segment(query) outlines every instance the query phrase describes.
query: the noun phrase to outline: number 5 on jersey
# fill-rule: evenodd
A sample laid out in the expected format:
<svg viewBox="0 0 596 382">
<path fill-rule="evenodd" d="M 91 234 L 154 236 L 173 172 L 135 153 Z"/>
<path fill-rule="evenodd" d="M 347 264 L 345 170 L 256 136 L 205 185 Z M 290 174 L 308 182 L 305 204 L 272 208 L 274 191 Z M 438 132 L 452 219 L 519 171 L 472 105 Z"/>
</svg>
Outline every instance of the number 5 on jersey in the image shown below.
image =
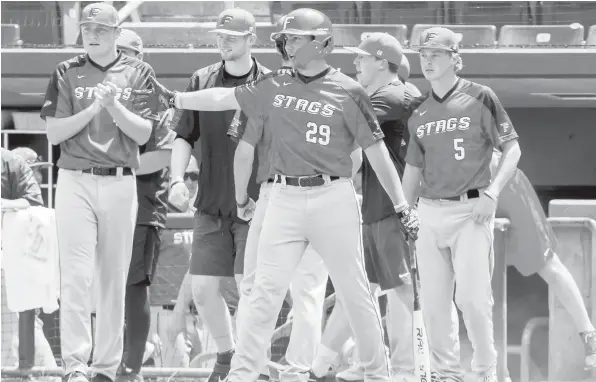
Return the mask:
<svg viewBox="0 0 596 382">
<path fill-rule="evenodd" d="M 313 143 L 323 145 L 328 145 L 330 138 L 330 127 L 327 125 L 318 125 L 312 122 L 308 122 L 306 126 L 307 126 L 308 130 L 306 132 L 306 142 Z"/>
<path fill-rule="evenodd" d="M 462 138 L 454 138 L 453 142 L 455 153 L 454 155 L 455 159 L 459 161 L 464 159 L 465 157 L 465 150 L 463 146 L 463 143 L 464 139 Z"/>
</svg>

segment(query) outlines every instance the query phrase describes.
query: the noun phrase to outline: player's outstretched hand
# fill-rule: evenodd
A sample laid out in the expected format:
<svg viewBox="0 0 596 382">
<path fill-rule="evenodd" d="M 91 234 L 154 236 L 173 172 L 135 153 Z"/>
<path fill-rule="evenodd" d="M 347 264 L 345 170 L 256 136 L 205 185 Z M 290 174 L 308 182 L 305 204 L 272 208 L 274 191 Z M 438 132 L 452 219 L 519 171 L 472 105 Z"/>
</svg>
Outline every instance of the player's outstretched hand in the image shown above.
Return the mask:
<svg viewBox="0 0 596 382">
<path fill-rule="evenodd" d="M 497 203 L 495 200 L 483 193 L 478 200 L 475 205 L 472 211 L 472 218 L 476 223 L 481 224 L 488 222 L 492 219 L 495 213 L 497 207 Z"/>
<path fill-rule="evenodd" d="M 152 112 L 148 118 L 154 119 L 163 111 L 170 107 L 170 99 L 174 98 L 175 92 L 168 89 L 163 85 L 157 81 L 155 77 L 151 76 L 149 79 L 150 88 L 141 90 L 133 90 L 132 94 L 133 96 L 133 105 L 136 110 L 149 110 Z"/>
<path fill-rule="evenodd" d="M 249 198 L 246 205 L 241 207 L 241 206 L 237 204 L 237 216 L 241 219 L 245 221 L 250 221 L 253 217 L 256 206 L 256 204 L 254 200 L 250 198 Z"/>
<path fill-rule="evenodd" d="M 401 210 L 400 220 L 409 238 L 413 239 L 414 241 L 417 240 L 417 236 L 419 228 L 419 221 L 418 214 L 416 209 L 409 206 L 402 211 Z"/>
<path fill-rule="evenodd" d="M 172 186 L 169 192 L 168 199 L 169 203 L 179 210 L 184 212 L 188 210 L 190 193 L 188 189 L 184 182 L 178 182 Z"/>
</svg>

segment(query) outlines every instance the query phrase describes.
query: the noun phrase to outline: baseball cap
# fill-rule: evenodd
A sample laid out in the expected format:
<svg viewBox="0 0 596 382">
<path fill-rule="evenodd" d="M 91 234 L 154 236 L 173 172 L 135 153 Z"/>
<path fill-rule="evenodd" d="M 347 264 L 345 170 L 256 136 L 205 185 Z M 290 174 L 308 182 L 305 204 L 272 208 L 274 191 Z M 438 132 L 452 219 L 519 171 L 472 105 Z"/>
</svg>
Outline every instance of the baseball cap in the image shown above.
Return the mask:
<svg viewBox="0 0 596 382">
<path fill-rule="evenodd" d="M 49 162 L 45 162 L 42 156 L 40 156 L 33 150 L 27 147 L 19 147 L 12 150 L 11 151 L 17 156 L 23 159 L 31 168 L 40 167 L 50 167 L 54 165 Z"/>
<path fill-rule="evenodd" d="M 433 49 L 440 49 L 452 52 L 457 53 L 459 49 L 459 37 L 451 30 L 443 27 L 432 27 L 423 32 L 420 37 L 419 45 L 412 45 L 412 50 L 418 50 L 426 48 Z"/>
<path fill-rule="evenodd" d="M 198 163 L 194 155 L 192 155 L 191 154 L 189 163 L 186 169 L 185 174 L 190 173 L 199 174 L 200 172 L 199 168 Z"/>
<path fill-rule="evenodd" d="M 114 27 L 118 27 L 119 23 L 119 17 L 116 9 L 112 6 L 106 3 L 94 3 L 88 5 L 83 9 L 79 25 L 83 25 L 89 23 L 93 23 L 100 24 L 105 26 Z"/>
<path fill-rule="evenodd" d="M 360 43 L 359 47 L 345 47 L 345 49 L 354 53 L 374 56 L 380 59 L 384 59 L 391 63 L 399 66 L 402 62 L 403 50 L 401 45 L 397 39 L 389 34 L 385 33 L 380 33 L 372 33 Z"/>
<path fill-rule="evenodd" d="M 116 41 L 116 45 L 123 48 L 128 49 L 134 50 L 138 53 L 143 53 L 143 43 L 141 37 L 135 32 L 131 30 L 127 29 L 122 29 L 120 34 Z"/>
<path fill-rule="evenodd" d="M 240 8 L 226 9 L 219 15 L 217 20 L 216 29 L 208 31 L 212 33 L 219 33 L 237 36 L 243 36 L 249 34 L 256 34 L 256 23 L 253 15 L 249 12 Z"/>
</svg>

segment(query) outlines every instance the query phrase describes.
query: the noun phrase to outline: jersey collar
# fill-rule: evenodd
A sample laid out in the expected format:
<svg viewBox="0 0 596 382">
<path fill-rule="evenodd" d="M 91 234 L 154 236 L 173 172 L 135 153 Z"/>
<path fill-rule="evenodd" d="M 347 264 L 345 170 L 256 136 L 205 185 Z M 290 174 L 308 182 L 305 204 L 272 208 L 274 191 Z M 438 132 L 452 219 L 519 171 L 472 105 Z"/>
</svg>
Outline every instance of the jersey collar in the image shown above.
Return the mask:
<svg viewBox="0 0 596 382">
<path fill-rule="evenodd" d="M 309 77 L 305 76 L 301 74 L 296 70 L 296 78 L 297 78 L 305 84 L 307 84 L 325 76 L 326 75 L 330 72 L 331 68 L 329 65 L 326 69 L 319 73 L 313 76 Z"/>
<path fill-rule="evenodd" d="M 99 70 L 103 72 L 107 71 L 119 62 L 123 56 L 121 51 L 119 50 L 118 49 L 118 54 L 115 60 L 110 63 L 106 66 L 105 67 L 100 65 L 91 59 L 89 55 L 87 53 L 86 56 L 90 64 Z"/>
<path fill-rule="evenodd" d="M 436 95 L 432 89 L 431 90 L 432 95 L 435 101 L 439 103 L 442 103 L 450 97 L 459 86 L 461 81 L 461 77 L 460 79 L 459 76 L 456 82 L 452 88 L 441 98 Z"/>
</svg>

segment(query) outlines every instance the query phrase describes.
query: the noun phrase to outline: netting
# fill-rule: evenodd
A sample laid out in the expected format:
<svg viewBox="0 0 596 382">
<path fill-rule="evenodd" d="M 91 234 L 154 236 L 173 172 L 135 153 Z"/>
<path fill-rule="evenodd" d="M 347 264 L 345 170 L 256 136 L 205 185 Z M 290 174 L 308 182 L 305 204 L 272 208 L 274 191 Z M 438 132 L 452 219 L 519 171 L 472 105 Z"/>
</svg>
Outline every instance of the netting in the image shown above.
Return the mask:
<svg viewBox="0 0 596 382">
<path fill-rule="evenodd" d="M 535 45 L 570 46 L 596 43 L 596 28 L 591 28 L 596 22 L 596 2 L 543 2 L 525 1 L 461 2 L 449 1 L 439 2 L 341 1 L 337 2 L 245 1 L 209 1 L 203 2 L 158 1 L 143 3 L 125 17 L 123 27 L 138 31 L 147 47 L 209 47 L 215 45 L 214 37 L 207 32 L 213 28 L 217 15 L 226 7 L 241 7 L 253 13 L 257 22 L 257 47 L 272 47 L 269 37 L 275 22 L 281 15 L 299 7 L 312 7 L 325 12 L 336 26 L 339 45 L 358 45 L 361 33 L 357 33 L 356 38 L 350 38 L 350 30 L 360 26 L 396 34 L 406 46 L 415 36 L 417 26 L 439 25 L 446 24 L 458 29 L 466 37 L 468 29 L 460 26 L 484 26 L 489 44 L 484 40 L 467 42 L 468 47 L 505 46 L 530 46 Z M 75 46 L 79 43 L 77 22 L 82 9 L 88 2 L 2 2 L 2 47 L 48 47 Z M 550 29 L 537 29 L 530 33 L 522 29 L 509 30 L 511 26 L 554 27 Z M 113 2 L 117 9 L 122 9 L 127 2 Z M 471 34 L 477 34 L 478 28 L 472 28 Z M 527 33 L 533 38 L 528 41 Z"/>
</svg>

